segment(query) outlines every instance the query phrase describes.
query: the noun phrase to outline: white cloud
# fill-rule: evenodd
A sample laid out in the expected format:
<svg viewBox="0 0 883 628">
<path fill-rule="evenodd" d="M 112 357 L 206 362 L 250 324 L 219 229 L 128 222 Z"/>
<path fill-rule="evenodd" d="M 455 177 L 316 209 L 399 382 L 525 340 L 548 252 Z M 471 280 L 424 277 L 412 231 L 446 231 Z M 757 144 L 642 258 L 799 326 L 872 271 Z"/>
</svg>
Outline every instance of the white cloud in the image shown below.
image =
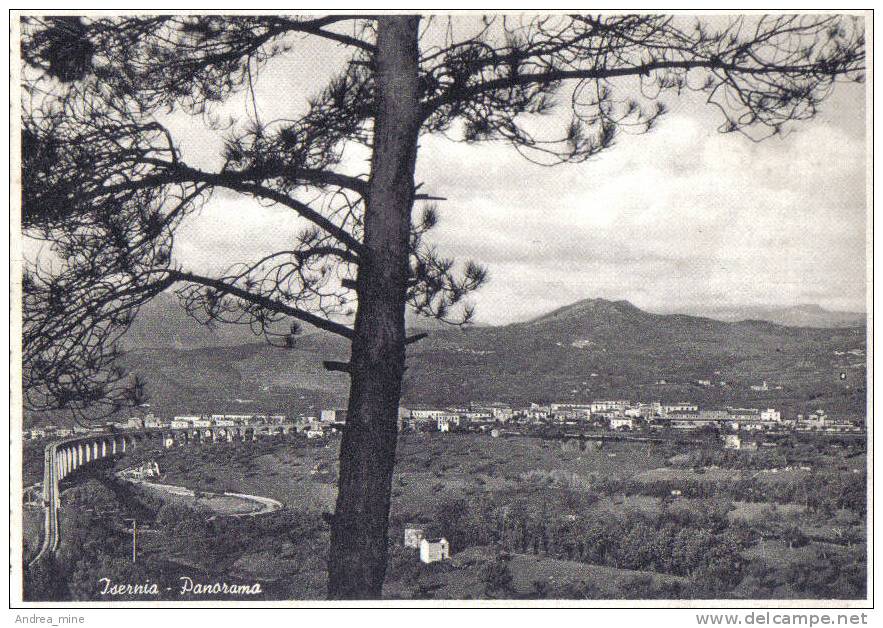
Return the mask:
<svg viewBox="0 0 883 628">
<path fill-rule="evenodd" d="M 649 309 L 684 309 L 711 303 L 785 305 L 811 300 L 827 307 L 861 309 L 865 303 L 865 155 L 863 87 L 841 85 L 817 119 L 799 125 L 792 135 L 755 144 L 738 135 L 718 135 L 716 111 L 693 98 L 676 99 L 656 130 L 646 136 L 621 136 L 615 147 L 587 163 L 546 168 L 525 162 L 512 148 L 501 144 L 464 145 L 438 137 L 422 137 L 417 176 L 427 190 L 449 199 L 441 204 L 442 220 L 433 238 L 442 250 L 488 264 L 492 281 L 475 296 L 480 320 L 496 323 L 517 320 L 584 297 L 626 298 Z M 176 257 L 193 268 L 214 270 L 290 244 L 301 225 L 288 210 L 260 208 L 252 201 L 218 195 L 178 233 Z M 261 118 L 293 117 L 303 105 L 302 95 L 315 92 L 325 79 L 317 76 L 315 67 L 335 67 L 341 51 L 305 49 L 284 64 L 271 67 L 256 86 Z M 183 139 L 186 156 L 209 168 L 219 140 L 191 126 L 202 122 L 179 117 L 169 121 Z M 361 152 L 346 163 L 350 171 L 366 169 Z M 244 96 L 223 111 L 245 107 Z"/>
<path fill-rule="evenodd" d="M 714 120 L 696 103 L 687 103 L 662 121 L 658 129 L 647 136 L 621 138 L 617 146 L 590 163 L 544 168 L 525 163 L 513 150 L 502 146 L 466 146 L 435 138 L 423 142 L 419 173 L 433 191 L 447 197 L 436 239 L 444 249 L 489 263 L 493 280 L 476 298 L 482 320 L 517 320 L 527 311 L 538 313 L 576 299 L 597 296 L 627 298 L 646 308 L 665 309 L 706 305 L 711 301 L 727 305 L 755 304 L 786 305 L 811 299 L 830 307 L 863 308 L 865 300 L 865 170 L 863 137 L 845 131 L 836 120 L 819 119 L 800 125 L 792 135 L 755 144 L 738 135 L 718 135 Z M 519 303 L 519 293 L 532 301 Z"/>
</svg>

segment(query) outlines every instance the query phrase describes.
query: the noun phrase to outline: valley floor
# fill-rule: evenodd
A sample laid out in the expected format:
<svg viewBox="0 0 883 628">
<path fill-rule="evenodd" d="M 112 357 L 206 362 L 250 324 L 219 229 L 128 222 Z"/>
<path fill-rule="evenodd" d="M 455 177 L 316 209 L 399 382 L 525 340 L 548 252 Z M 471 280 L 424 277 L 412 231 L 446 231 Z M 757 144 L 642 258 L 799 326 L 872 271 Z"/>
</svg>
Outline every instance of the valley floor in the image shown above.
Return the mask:
<svg viewBox="0 0 883 628">
<path fill-rule="evenodd" d="M 402 599 L 659 599 L 776 598 L 859 599 L 865 597 L 864 456 L 862 444 L 837 447 L 801 444 L 781 448 L 775 461 L 763 452 L 723 457 L 715 451 L 697 451 L 697 445 L 610 443 L 598 450 L 531 438 L 492 438 L 478 434 L 402 434 L 398 449 L 390 527 L 390 555 L 384 597 Z M 44 595 L 68 599 L 102 599 L 96 583 L 100 572 L 119 570 L 121 577 L 133 577 L 130 542 L 121 519 L 135 515 L 151 530 L 143 535 L 136 575 L 166 582 L 182 576 L 242 583 L 261 582 L 261 599 L 321 599 L 324 595 L 328 530 L 321 513 L 332 511 L 336 494 L 337 441 L 294 440 L 136 451 L 117 462 L 116 469 L 154 459 L 162 470 L 161 482 L 213 493 L 232 492 L 266 496 L 283 503 L 280 511 L 248 518 L 215 517 L 198 506 L 167 500 L 151 491 L 115 484 L 111 467 L 74 480 L 75 486 L 65 494 L 62 556 L 88 546 L 95 554 L 68 565 L 67 587 L 44 584 Z M 452 560 L 425 566 L 402 542 L 405 523 L 422 523 L 451 542 Z M 788 464 L 789 458 L 805 460 L 810 452 L 816 462 L 809 468 Z M 104 541 L 88 542 L 101 529 Z"/>
</svg>

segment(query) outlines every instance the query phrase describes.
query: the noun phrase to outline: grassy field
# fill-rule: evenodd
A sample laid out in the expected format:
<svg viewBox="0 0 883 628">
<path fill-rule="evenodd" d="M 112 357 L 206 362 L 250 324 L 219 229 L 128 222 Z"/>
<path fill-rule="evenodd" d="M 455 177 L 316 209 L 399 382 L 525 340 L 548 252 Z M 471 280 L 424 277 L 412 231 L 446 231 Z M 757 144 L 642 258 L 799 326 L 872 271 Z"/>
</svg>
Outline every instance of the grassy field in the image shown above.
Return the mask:
<svg viewBox="0 0 883 628">
<path fill-rule="evenodd" d="M 26 562 L 30 561 L 39 551 L 42 541 L 42 531 L 44 519 L 44 512 L 41 508 L 28 507 L 23 508 L 22 526 L 23 542 L 24 546 L 23 559 Z"/>
<path fill-rule="evenodd" d="M 161 488 L 152 486 L 148 483 L 141 486 L 148 490 L 156 491 L 164 501 L 181 503 L 190 507 L 199 509 L 204 508 L 221 516 L 241 515 L 255 512 L 260 509 L 260 505 L 251 500 L 237 496 L 217 494 L 209 494 L 183 495 L 166 491 Z"/>
</svg>

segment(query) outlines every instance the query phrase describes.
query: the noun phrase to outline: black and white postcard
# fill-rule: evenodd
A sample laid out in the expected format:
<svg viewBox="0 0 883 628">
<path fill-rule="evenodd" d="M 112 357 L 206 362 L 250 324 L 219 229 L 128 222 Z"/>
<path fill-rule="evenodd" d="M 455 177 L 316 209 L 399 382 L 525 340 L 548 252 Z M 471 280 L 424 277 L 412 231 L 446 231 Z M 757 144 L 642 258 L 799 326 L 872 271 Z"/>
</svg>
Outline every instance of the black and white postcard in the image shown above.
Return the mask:
<svg viewBox="0 0 883 628">
<path fill-rule="evenodd" d="M 10 13 L 11 607 L 33 608 L 311 606 L 817 607 L 850 618 L 872 605 L 872 212 L 871 12 L 625 13 L 300 13 L 293 11 L 67 11 Z"/>
</svg>

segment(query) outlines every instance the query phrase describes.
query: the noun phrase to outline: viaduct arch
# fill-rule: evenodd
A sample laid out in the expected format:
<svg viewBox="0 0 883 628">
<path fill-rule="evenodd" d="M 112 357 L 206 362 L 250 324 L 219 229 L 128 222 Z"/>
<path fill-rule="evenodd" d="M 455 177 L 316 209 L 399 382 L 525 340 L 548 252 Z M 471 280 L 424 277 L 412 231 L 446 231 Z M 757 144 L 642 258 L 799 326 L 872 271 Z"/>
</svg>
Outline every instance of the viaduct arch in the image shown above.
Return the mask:
<svg viewBox="0 0 883 628">
<path fill-rule="evenodd" d="M 159 442 L 165 448 L 215 442 L 246 442 L 269 436 L 284 437 L 297 432 L 298 426 L 293 424 L 267 426 L 218 426 L 195 428 L 161 428 L 74 437 L 51 443 L 45 446 L 42 497 L 44 509 L 44 521 L 43 540 L 40 551 L 31 561 L 30 565 L 35 564 L 49 553 L 57 550 L 60 542 L 59 530 L 60 482 L 80 468 L 99 460 L 120 456 L 142 444 Z"/>
</svg>

